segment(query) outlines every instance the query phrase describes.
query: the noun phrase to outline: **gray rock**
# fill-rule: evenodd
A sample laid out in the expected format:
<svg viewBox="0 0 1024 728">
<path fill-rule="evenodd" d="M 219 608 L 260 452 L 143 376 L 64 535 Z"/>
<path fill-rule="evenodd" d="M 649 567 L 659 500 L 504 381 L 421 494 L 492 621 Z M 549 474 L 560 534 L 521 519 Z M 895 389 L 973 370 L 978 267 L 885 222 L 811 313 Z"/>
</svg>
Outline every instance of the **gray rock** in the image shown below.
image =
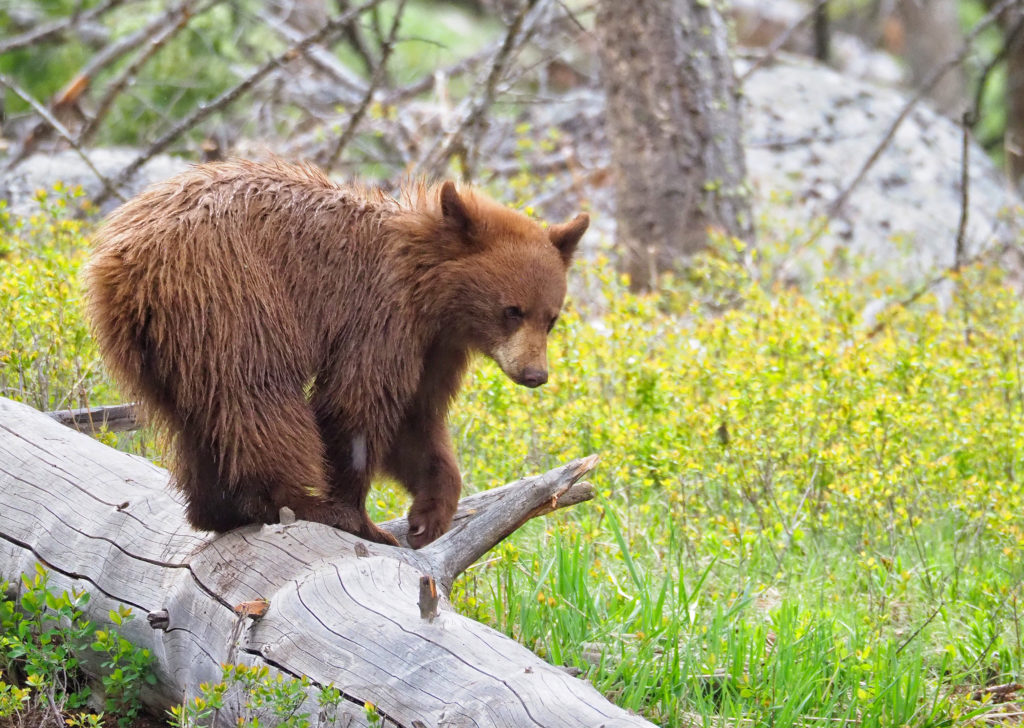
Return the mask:
<svg viewBox="0 0 1024 728">
<path fill-rule="evenodd" d="M 832 202 L 854 178 L 906 104 L 908 96 L 902 92 L 850 78 L 813 63 L 790 58 L 755 72 L 746 84 L 744 107 L 748 172 L 759 210 L 794 227 L 811 228 Z M 841 251 L 861 261 L 867 270 L 901 271 L 905 281 L 953 264 L 961 207 L 962 128 L 921 102 L 900 126 L 891 142 L 830 224 L 829 230 L 803 259 L 807 263 L 819 262 Z M 1020 203 L 995 164 L 976 143 L 971 142 L 969 156 L 969 215 L 965 243 L 968 256 L 994 243 L 1011 240 L 1017 231 L 1011 213 Z"/>
<path fill-rule="evenodd" d="M 38 188 L 49 188 L 59 181 L 70 187 L 81 185 L 87 199 L 95 199 L 103 189 L 103 184 L 75 151 L 69 149 L 56 152 L 35 154 L 26 158 L 12 170 L 0 173 L 0 199 L 7 199 L 10 209 L 16 214 L 30 213 L 35 210 L 34 193 Z M 151 183 L 169 177 L 186 168 L 189 163 L 182 159 L 165 155 L 157 155 L 146 163 L 123 191 L 126 198 L 133 196 Z M 86 151 L 90 160 L 103 175 L 111 180 L 135 159 L 139 152 L 129 148 L 100 148 Z M 104 213 L 120 204 L 119 199 L 111 197 L 103 206 Z M 6 162 L 0 157 L 0 170 Z"/>
</svg>

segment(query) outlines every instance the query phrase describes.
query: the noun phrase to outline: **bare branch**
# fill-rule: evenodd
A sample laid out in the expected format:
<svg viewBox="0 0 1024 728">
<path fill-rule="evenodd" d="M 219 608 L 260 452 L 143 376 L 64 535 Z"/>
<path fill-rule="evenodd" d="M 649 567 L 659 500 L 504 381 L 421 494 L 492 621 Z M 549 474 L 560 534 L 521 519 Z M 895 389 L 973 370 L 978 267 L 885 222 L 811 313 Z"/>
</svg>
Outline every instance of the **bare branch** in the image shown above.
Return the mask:
<svg viewBox="0 0 1024 728">
<path fill-rule="evenodd" d="M 889 325 L 890 320 L 882 315 L 895 309 L 907 309 L 941 283 L 951 278 L 961 269 L 981 260 L 983 256 L 993 251 L 988 250 L 979 250 L 972 255 L 952 264 L 924 283 L 903 298 L 886 303 L 877 316 L 877 322 L 867 331 L 865 338 L 869 339 L 875 337 Z M 1011 248 L 1010 244 L 1004 244 L 994 251 L 997 254 L 1004 253 Z"/>
<path fill-rule="evenodd" d="M 96 111 L 79 132 L 78 140 L 80 144 L 88 144 L 115 101 L 130 81 L 139 71 L 169 40 L 183 30 L 194 17 L 202 14 L 223 0 L 210 0 L 195 10 L 190 9 L 191 0 L 177 7 L 179 17 L 176 23 L 166 22 L 164 16 L 159 24 L 154 24 L 153 28 L 156 32 L 152 37 L 148 36 L 144 39 L 149 41 L 148 46 L 129 64 L 123 69 L 107 88 L 97 107 Z"/>
<path fill-rule="evenodd" d="M 804 239 L 790 251 L 789 260 L 794 260 L 798 254 L 817 241 L 827 229 L 830 222 L 840 211 L 853 192 L 888 147 L 899 128 L 916 105 L 922 100 L 947 72 L 964 60 L 969 53 L 976 38 L 990 25 L 997 20 L 1001 12 L 1020 0 L 1002 0 L 977 23 L 967 35 L 961 48 L 943 63 L 936 67 L 930 75 L 924 79 L 914 96 L 909 99 L 853 179 L 842 189 Z M 906 300 L 906 306 L 916 300 L 934 285 L 948 276 L 949 271 L 944 271 L 938 278 L 928 282 Z M 785 261 L 776 271 L 776 275 L 788 265 Z M 871 331 L 871 336 L 881 329 L 880 324 Z"/>
<path fill-rule="evenodd" d="M 386 104 L 393 105 L 431 90 L 436 84 L 439 76 L 449 79 L 455 78 L 469 71 L 473 70 L 486 59 L 495 55 L 497 46 L 490 46 L 455 63 L 445 69 L 435 71 L 414 82 L 394 90 L 385 100 Z"/>
<path fill-rule="evenodd" d="M 592 488 L 585 486 L 569 496 L 571 490 L 598 462 L 598 456 L 591 455 L 550 471 L 544 475 L 527 478 L 504 487 L 487 491 L 489 498 L 485 507 L 478 505 L 463 518 L 454 521 L 451 529 L 436 541 L 420 550 L 420 554 L 434 562 L 443 590 L 448 591 L 454 579 L 481 556 L 532 518 L 592 497 Z"/>
<path fill-rule="evenodd" d="M 318 44 L 314 44 L 309 47 L 305 54 L 307 61 L 314 67 L 340 85 L 343 90 L 347 95 L 346 104 L 358 99 L 356 95 L 365 92 L 365 85 L 359 77 L 339 61 L 329 50 Z M 262 9 L 257 12 L 257 17 L 291 43 L 299 43 L 303 38 L 302 33 L 291 25 L 266 10 Z"/>
<path fill-rule="evenodd" d="M 964 261 L 966 232 L 969 214 L 969 187 L 970 183 L 969 166 L 970 130 L 972 125 L 970 112 L 965 112 L 962 121 L 961 179 L 961 208 L 955 247 L 953 273 L 959 273 Z"/>
<path fill-rule="evenodd" d="M 421 170 L 430 175 L 440 175 L 452 156 L 460 153 L 464 156 L 463 177 L 468 180 L 472 178 L 476 152 L 483 129 L 483 116 L 494 103 L 498 84 L 505 72 L 512 54 L 528 36 L 530 28 L 523 32 L 527 15 L 538 6 L 538 0 L 525 0 L 506 32 L 501 45 L 494 55 L 482 92 L 463 103 L 464 109 L 460 122 L 426 156 L 420 166 Z M 465 133 L 469 139 L 462 138 Z"/>
<path fill-rule="evenodd" d="M 406 0 L 399 0 L 388 36 L 382 45 L 380 60 L 374 72 L 370 83 L 360 104 L 352 114 L 346 128 L 339 138 L 325 165 L 325 172 L 329 173 L 354 135 L 373 99 L 374 94 L 387 75 L 386 69 L 387 63 L 393 50 L 405 5 Z"/>
<path fill-rule="evenodd" d="M 971 111 L 972 117 L 972 127 L 977 124 L 981 117 L 980 112 L 986 87 L 993 70 L 1001 63 L 1006 60 L 1009 50 L 1013 47 L 1024 27 L 1024 14 L 1005 35 L 1005 39 L 998 51 L 988 62 L 978 77 L 973 106 Z"/>
<path fill-rule="evenodd" d="M 346 25 L 344 32 L 345 38 L 360 58 L 364 65 L 365 70 L 368 74 L 380 65 L 380 61 L 375 62 L 370 45 L 363 34 L 359 24 L 353 21 Z M 350 9 L 350 4 L 348 0 L 336 0 L 336 4 L 340 13 Z"/>
<path fill-rule="evenodd" d="M 73 13 L 69 16 L 37 27 L 32 30 L 4 41 L 0 41 L 0 55 L 25 47 L 55 39 L 74 26 L 88 21 L 98 17 L 109 10 L 123 3 L 126 0 L 108 0 L 90 9 Z"/>
<path fill-rule="evenodd" d="M 319 29 L 275 56 L 254 71 L 241 82 L 207 104 L 198 106 L 192 113 L 180 120 L 152 144 L 119 174 L 116 183 L 120 185 L 130 180 L 147 161 L 164 150 L 177 138 L 200 123 L 215 112 L 231 104 L 271 72 L 285 63 L 307 53 L 310 48 L 320 43 L 342 30 L 345 24 L 366 10 L 379 4 L 383 0 L 368 0 L 355 9 L 329 20 Z M 101 194 L 95 204 L 101 204 L 106 199 L 106 194 Z"/>
<path fill-rule="evenodd" d="M 51 114 L 49 110 L 12 80 L 4 74 L 0 74 L 0 85 L 5 86 L 31 106 L 41 118 L 63 138 L 73 149 L 104 186 L 104 192 L 102 196 L 107 197 L 112 195 L 123 201 L 127 200 L 109 179 L 99 171 L 88 156 L 64 126 Z"/>
</svg>

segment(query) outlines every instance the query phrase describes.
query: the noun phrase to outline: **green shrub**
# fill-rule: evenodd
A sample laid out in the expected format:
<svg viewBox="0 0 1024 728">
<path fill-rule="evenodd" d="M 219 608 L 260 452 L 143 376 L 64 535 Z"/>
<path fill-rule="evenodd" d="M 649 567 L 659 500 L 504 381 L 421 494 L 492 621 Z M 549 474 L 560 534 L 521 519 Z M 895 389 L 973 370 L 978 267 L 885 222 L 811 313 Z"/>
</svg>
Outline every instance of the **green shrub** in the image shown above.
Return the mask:
<svg viewBox="0 0 1024 728">
<path fill-rule="evenodd" d="M 81 194 L 80 190 L 67 190 L 59 183 L 51 190 L 37 190 L 38 212 L 26 218 L 12 217 L 0 200 L 0 311 L 4 312 L 0 335 L 0 395 L 26 402 L 42 410 L 89 406 L 91 398 L 109 398 L 113 396 L 82 315 L 82 295 L 78 273 L 86 255 L 85 223 L 71 215 Z"/>
<path fill-rule="evenodd" d="M 20 600 L 5 599 L 0 602 L 0 676 L 7 676 L 0 680 L 0 718 L 32 714 L 45 717 L 41 720 L 65 720 L 71 726 L 99 726 L 104 715 L 82 711 L 92 693 L 80 670 L 81 659 L 91 650 L 106 655 L 101 665 L 107 671 L 101 679 L 106 710 L 113 714 L 121 728 L 129 726 L 141 710 L 140 696 L 142 685 L 156 683 L 150 668 L 153 658 L 149 651 L 135 647 L 111 630 L 98 630 L 84 616 L 84 608 L 89 600 L 88 592 L 57 593 L 49 588 L 47 571 L 37 564 L 34 575 L 22 575 Z M 118 625 L 131 618 L 130 608 L 122 607 L 108 615 Z M 2 583 L 0 592 L 8 594 L 8 584 Z"/>
</svg>

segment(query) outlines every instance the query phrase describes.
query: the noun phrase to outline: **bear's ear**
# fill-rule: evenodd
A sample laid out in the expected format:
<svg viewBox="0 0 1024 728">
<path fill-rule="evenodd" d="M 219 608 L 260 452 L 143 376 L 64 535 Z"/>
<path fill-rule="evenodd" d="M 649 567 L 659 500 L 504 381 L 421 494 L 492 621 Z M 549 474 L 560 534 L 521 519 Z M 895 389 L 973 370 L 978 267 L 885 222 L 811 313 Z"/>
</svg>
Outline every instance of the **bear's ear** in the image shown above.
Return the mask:
<svg viewBox="0 0 1024 728">
<path fill-rule="evenodd" d="M 570 263 L 572 257 L 582 236 L 589 226 L 589 216 L 582 212 L 571 221 L 566 223 L 550 226 L 548 230 L 549 238 L 559 252 L 566 265 Z"/>
<path fill-rule="evenodd" d="M 442 218 L 449 226 L 467 240 L 472 236 L 473 228 L 473 222 L 465 203 L 459 195 L 453 182 L 447 181 L 442 184 L 440 195 Z"/>
</svg>

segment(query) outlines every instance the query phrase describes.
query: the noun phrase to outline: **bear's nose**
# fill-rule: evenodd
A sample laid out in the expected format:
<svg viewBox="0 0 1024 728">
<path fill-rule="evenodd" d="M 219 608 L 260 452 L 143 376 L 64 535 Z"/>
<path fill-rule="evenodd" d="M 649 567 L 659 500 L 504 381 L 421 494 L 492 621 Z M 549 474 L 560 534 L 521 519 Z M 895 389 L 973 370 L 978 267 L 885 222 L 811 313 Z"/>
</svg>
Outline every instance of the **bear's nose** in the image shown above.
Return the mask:
<svg viewBox="0 0 1024 728">
<path fill-rule="evenodd" d="M 525 386 L 532 388 L 545 384 L 549 376 L 546 371 L 534 368 L 526 368 L 523 372 L 520 378 L 520 383 Z"/>
</svg>

